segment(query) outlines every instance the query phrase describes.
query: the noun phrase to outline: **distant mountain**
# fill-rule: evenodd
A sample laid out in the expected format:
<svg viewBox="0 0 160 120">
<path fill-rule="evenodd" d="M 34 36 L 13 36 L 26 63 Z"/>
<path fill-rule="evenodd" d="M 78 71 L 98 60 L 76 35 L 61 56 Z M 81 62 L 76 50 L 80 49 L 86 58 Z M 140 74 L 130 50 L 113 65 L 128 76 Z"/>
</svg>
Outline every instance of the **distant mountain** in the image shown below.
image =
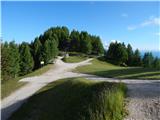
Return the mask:
<svg viewBox="0 0 160 120">
<path fill-rule="evenodd" d="M 139 51 L 141 52 L 141 56 L 143 57 L 145 53 L 146 52 L 152 52 L 153 56 L 156 57 L 160 58 L 160 51 Z"/>
</svg>

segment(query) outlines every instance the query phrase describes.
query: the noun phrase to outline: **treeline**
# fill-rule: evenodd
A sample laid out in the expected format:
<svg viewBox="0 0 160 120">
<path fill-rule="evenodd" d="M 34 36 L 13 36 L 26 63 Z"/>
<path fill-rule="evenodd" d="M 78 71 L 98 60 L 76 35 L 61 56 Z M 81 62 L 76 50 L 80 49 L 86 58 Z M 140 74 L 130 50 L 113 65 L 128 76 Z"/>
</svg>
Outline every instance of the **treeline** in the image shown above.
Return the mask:
<svg viewBox="0 0 160 120">
<path fill-rule="evenodd" d="M 68 28 L 63 26 L 64 27 L 53 27 L 49 29 L 45 32 L 44 31 L 44 35 L 40 35 L 39 40 L 43 43 L 44 40 L 49 39 L 57 39 L 58 43 L 58 47 L 60 51 L 64 51 L 81 52 L 87 54 L 91 54 L 100 55 L 104 53 L 104 49 L 100 38 L 99 36 L 92 35 L 85 31 L 81 31 L 81 32 L 74 30 L 73 29 L 70 33 Z"/>
<path fill-rule="evenodd" d="M 119 43 L 116 41 L 117 42 L 112 42 L 109 47 L 108 50 L 107 50 L 105 55 L 106 59 L 115 64 L 125 66 L 141 66 L 151 68 L 159 68 L 160 70 L 160 59 L 157 57 L 154 58 L 151 52 L 146 52 L 142 58 L 140 51 L 137 48 L 134 52 L 131 45 L 129 43 L 127 46 L 123 43 Z"/>
<path fill-rule="evenodd" d="M 38 37 L 34 38 L 36 39 L 30 43 L 24 42 L 20 44 L 16 44 L 14 41 L 10 42 L 1 43 L 1 60 L 2 80 L 6 80 L 30 73 L 30 72 L 41 67 L 41 61 L 45 61 L 44 62 L 45 65 L 54 60 L 58 54 L 59 51 L 64 51 L 69 52 L 67 51 L 81 52 L 86 54 L 90 54 L 101 55 L 104 53 L 104 49 L 99 36 L 95 36 L 88 33 L 84 31 L 78 32 L 80 31 L 72 30 L 70 33 L 67 27 L 63 26 L 64 27 L 53 27 L 44 32 L 43 34 Z"/>
</svg>

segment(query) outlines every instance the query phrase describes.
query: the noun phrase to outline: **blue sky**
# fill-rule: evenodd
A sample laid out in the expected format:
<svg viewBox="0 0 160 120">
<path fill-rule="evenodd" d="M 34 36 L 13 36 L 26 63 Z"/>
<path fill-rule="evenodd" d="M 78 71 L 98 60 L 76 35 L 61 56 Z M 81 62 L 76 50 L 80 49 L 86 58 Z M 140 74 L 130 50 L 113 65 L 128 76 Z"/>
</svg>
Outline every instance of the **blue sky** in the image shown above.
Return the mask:
<svg viewBox="0 0 160 120">
<path fill-rule="evenodd" d="M 67 26 L 70 30 L 75 29 L 80 31 L 85 30 L 92 34 L 99 35 L 101 38 L 105 46 L 109 44 L 110 42 L 115 40 L 123 42 L 127 44 L 130 43 L 134 49 L 138 48 L 141 50 L 160 50 L 160 27 L 160 2 L 99 2 L 90 2 L 92 1 L 84 2 L 5 2 L 3 1 L 1 5 L 2 9 L 2 37 L 4 41 L 10 41 L 14 39 L 17 43 L 21 43 L 23 41 L 31 42 L 35 37 L 40 35 L 47 29 L 52 26 Z"/>
</svg>

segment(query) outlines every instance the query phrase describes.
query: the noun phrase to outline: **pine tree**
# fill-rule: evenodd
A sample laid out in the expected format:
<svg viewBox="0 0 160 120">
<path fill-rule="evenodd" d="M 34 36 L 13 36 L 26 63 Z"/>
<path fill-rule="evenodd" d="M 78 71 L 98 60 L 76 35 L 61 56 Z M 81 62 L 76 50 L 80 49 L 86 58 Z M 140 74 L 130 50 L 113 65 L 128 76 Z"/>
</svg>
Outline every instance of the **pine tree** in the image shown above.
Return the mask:
<svg viewBox="0 0 160 120">
<path fill-rule="evenodd" d="M 3 81 L 7 80 L 11 78 L 10 73 L 10 63 L 9 65 L 10 61 L 9 50 L 10 52 L 9 47 L 9 46 L 7 42 L 6 42 L 3 44 L 2 42 L 1 47 L 1 71 L 2 79 Z"/>
<path fill-rule="evenodd" d="M 160 59 L 157 57 L 156 57 L 153 62 L 153 67 L 159 69 L 160 71 Z"/>
<path fill-rule="evenodd" d="M 14 78 L 18 76 L 20 70 L 19 61 L 20 60 L 19 55 L 18 46 L 16 45 L 14 41 L 10 42 L 9 45 L 6 41 L 3 45 L 2 43 L 2 54 L 1 59 L 2 63 L 1 61 L 2 69 L 2 78 L 3 80 L 7 80 L 11 78 Z"/>
<path fill-rule="evenodd" d="M 92 53 L 97 55 L 101 55 L 104 54 L 104 50 L 103 46 L 99 37 L 95 36 L 91 36 L 92 44 Z"/>
<path fill-rule="evenodd" d="M 43 47 L 43 59 L 46 65 L 47 64 L 48 64 L 49 61 L 51 57 L 50 47 L 49 40 L 46 40 Z"/>
<path fill-rule="evenodd" d="M 33 51 L 34 65 L 35 70 L 36 69 L 40 67 L 40 63 L 42 59 L 42 45 L 38 37 L 36 38 L 35 39 L 35 40 L 33 44 Z"/>
<path fill-rule="evenodd" d="M 90 54 L 92 51 L 92 46 L 91 41 L 89 37 L 87 32 L 81 32 L 81 37 L 80 35 L 81 43 L 81 52 L 88 54 Z"/>
<path fill-rule="evenodd" d="M 143 66 L 145 67 L 149 67 L 149 68 L 153 67 L 153 56 L 151 52 L 147 52 L 144 54 L 143 61 Z"/>
<path fill-rule="evenodd" d="M 131 63 L 135 66 L 141 66 L 142 63 L 140 53 L 138 49 L 136 49 L 133 56 L 133 63 Z"/>
<path fill-rule="evenodd" d="M 70 35 L 71 42 L 70 43 L 70 51 L 73 51 L 80 52 L 80 35 L 78 31 L 73 30 Z"/>
<path fill-rule="evenodd" d="M 9 53 L 10 57 L 10 72 L 12 73 L 10 73 L 13 77 L 17 77 L 19 73 L 20 69 L 20 64 L 19 66 L 20 58 L 19 52 L 18 48 L 19 50 L 18 45 L 16 45 L 14 41 L 13 41 L 9 43 L 10 51 L 9 50 L 10 55 Z"/>
<path fill-rule="evenodd" d="M 23 42 L 20 46 L 19 50 L 20 54 L 20 63 L 21 75 L 24 75 L 31 72 L 33 68 L 34 64 L 33 58 L 30 51 L 30 48 L 28 44 L 29 43 Z"/>
<path fill-rule="evenodd" d="M 133 52 L 132 47 L 129 43 L 127 46 L 127 50 L 128 56 L 127 65 L 131 65 L 130 66 L 134 63 L 132 63 L 133 61 Z"/>
</svg>

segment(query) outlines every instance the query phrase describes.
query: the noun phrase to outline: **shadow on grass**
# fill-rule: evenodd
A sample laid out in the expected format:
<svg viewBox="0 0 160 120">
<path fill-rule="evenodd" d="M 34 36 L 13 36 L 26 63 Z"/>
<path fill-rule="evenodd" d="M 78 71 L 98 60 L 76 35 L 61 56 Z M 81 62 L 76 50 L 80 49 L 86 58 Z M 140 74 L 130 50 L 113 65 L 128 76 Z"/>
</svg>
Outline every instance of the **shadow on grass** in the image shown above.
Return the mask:
<svg viewBox="0 0 160 120">
<path fill-rule="evenodd" d="M 47 88 L 41 91 L 35 95 L 30 98 L 22 107 L 11 116 L 9 120 L 47 120 L 98 120 L 104 120 L 105 118 L 105 110 L 103 97 L 104 97 L 102 93 L 106 90 L 111 89 L 117 85 L 119 84 L 111 83 L 101 82 L 97 84 L 91 83 L 91 84 L 86 81 L 83 81 L 87 83 L 85 83 L 69 81 L 64 82 L 64 84 L 62 80 L 62 83 L 59 84 L 58 82 L 53 84 L 48 85 Z"/>
<path fill-rule="evenodd" d="M 160 75 L 160 74 L 159 70 L 155 69 L 143 68 L 136 67 L 138 68 L 131 68 L 119 69 L 111 70 L 101 71 L 91 72 L 88 74 L 94 74 L 100 76 L 112 78 L 121 78 L 136 79 L 141 79 L 139 78 L 148 79 L 160 79 L 160 77 L 157 76 Z M 151 77 L 154 76 L 153 78 Z M 158 77 L 155 77 L 156 76 Z"/>
</svg>

